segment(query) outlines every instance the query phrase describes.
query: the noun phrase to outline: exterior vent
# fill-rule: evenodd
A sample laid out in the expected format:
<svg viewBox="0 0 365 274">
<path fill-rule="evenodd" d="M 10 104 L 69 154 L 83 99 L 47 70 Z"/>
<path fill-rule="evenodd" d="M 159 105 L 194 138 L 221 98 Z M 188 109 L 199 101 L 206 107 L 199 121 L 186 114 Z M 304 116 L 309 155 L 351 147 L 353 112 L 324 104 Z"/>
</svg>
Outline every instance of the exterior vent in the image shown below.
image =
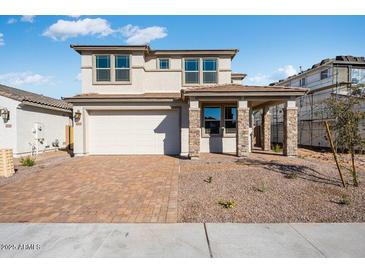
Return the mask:
<svg viewBox="0 0 365 274">
<path fill-rule="evenodd" d="M 11 149 L 0 149 L 0 177 L 9 177 L 11 176 L 15 173 L 14 170 L 13 153 Z"/>
</svg>

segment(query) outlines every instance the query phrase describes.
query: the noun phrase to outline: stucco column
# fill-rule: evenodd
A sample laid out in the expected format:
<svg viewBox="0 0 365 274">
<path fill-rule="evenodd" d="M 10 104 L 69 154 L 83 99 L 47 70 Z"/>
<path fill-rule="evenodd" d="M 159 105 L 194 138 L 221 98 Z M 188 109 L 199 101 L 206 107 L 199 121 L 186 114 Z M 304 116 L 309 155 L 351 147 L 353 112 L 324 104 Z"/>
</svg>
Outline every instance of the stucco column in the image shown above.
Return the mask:
<svg viewBox="0 0 365 274">
<path fill-rule="evenodd" d="M 298 133 L 297 122 L 297 109 L 295 100 L 291 100 L 289 101 L 288 101 L 284 109 L 283 110 L 284 117 L 283 124 L 283 154 L 287 156 L 296 156 L 297 154 L 297 145 L 298 147 L 297 140 Z"/>
<path fill-rule="evenodd" d="M 249 155 L 250 149 L 250 133 L 249 129 L 250 113 L 248 106 L 248 102 L 245 100 L 239 100 L 238 102 L 237 115 L 237 134 L 236 138 L 237 142 L 237 156 L 240 157 L 244 157 Z"/>
<path fill-rule="evenodd" d="M 198 101 L 193 98 L 191 98 L 189 104 L 189 158 L 191 159 L 195 159 L 199 158 L 200 148 L 200 136 L 201 132 L 200 121 L 200 115 L 201 111 L 199 107 L 199 101 Z"/>
<path fill-rule="evenodd" d="M 263 108 L 262 121 L 262 150 L 266 151 L 270 151 L 271 149 L 271 114 L 270 109 L 269 107 L 265 107 Z"/>
</svg>

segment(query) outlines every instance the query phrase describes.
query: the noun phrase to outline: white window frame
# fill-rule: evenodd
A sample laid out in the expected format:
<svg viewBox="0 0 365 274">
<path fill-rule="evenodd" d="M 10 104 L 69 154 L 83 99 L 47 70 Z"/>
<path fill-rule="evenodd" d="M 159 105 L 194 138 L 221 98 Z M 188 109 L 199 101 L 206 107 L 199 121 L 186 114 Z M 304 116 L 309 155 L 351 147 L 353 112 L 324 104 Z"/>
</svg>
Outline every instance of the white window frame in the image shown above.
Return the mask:
<svg viewBox="0 0 365 274">
<path fill-rule="evenodd" d="M 109 54 L 95 54 L 94 57 L 95 62 L 94 63 L 95 65 L 93 66 L 95 70 L 95 76 L 94 78 L 96 83 L 108 83 L 112 82 L 112 61 L 113 63 L 112 56 Z M 108 56 L 109 58 L 109 68 L 97 68 L 97 62 L 96 60 L 98 56 Z M 109 70 L 109 81 L 98 81 L 97 78 L 97 71 L 99 70 Z"/>
<path fill-rule="evenodd" d="M 113 60 L 114 58 L 114 79 L 116 83 L 129 83 L 131 80 L 131 59 L 130 55 L 126 54 L 115 54 Z M 117 68 L 116 65 L 116 61 L 119 56 L 129 57 L 128 58 L 129 67 L 127 68 Z M 127 80 L 117 80 L 116 77 L 117 70 L 128 70 L 129 72 L 129 79 Z"/>
<path fill-rule="evenodd" d="M 205 84 L 209 85 L 210 84 L 217 84 L 218 82 L 218 58 L 202 58 L 201 64 L 202 63 L 201 67 L 202 73 L 202 83 Z M 216 65 L 214 66 L 216 67 L 215 71 L 205 71 L 204 68 L 204 61 L 206 60 L 210 60 L 215 61 Z M 216 76 L 215 77 L 216 81 L 215 82 L 205 83 L 204 80 L 204 72 L 215 72 Z"/>
<path fill-rule="evenodd" d="M 171 61 L 170 63 L 170 58 L 158 58 L 158 69 L 163 71 L 170 70 L 170 65 Z M 167 60 L 168 64 L 168 68 L 161 68 L 161 60 Z"/>
</svg>

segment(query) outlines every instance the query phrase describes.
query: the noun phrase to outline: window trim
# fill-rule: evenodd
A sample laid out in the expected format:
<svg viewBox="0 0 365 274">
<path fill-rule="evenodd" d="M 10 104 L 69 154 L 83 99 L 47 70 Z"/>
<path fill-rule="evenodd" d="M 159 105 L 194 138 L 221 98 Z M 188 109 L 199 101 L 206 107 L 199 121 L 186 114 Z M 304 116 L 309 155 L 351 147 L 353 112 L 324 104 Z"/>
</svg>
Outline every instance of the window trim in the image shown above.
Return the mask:
<svg viewBox="0 0 365 274">
<path fill-rule="evenodd" d="M 94 57 L 94 62 L 95 60 L 93 67 L 95 71 L 95 75 L 94 73 L 95 78 L 95 82 L 100 83 L 110 83 L 112 80 L 112 62 L 113 62 L 112 58 L 110 54 L 95 54 Z M 97 56 L 107 56 L 109 57 L 109 61 L 110 65 L 109 68 L 101 68 L 97 68 L 97 61 L 96 63 Z M 109 71 L 110 80 L 108 81 L 98 81 L 97 78 L 97 71 L 100 70 L 106 70 L 108 69 Z"/>
<path fill-rule="evenodd" d="M 202 108 L 202 117 L 203 121 L 202 126 L 202 136 L 207 137 L 217 137 L 222 136 L 222 105 L 216 104 L 212 105 L 204 105 Z M 204 110 L 204 108 L 207 108 L 205 107 L 210 108 L 219 108 L 220 110 L 219 130 L 219 133 L 212 134 L 205 131 L 205 122 L 208 121 L 215 121 L 217 120 L 205 119 Z"/>
<path fill-rule="evenodd" d="M 226 133 L 225 126 L 225 108 L 228 107 L 236 107 L 236 112 L 238 108 L 237 106 L 238 105 L 233 102 L 229 102 L 225 103 L 205 103 L 201 105 L 201 137 L 204 138 L 216 137 L 229 138 L 236 138 L 237 134 L 237 121 L 236 124 L 236 133 Z M 204 108 L 206 107 L 218 107 L 221 109 L 220 126 L 220 133 L 218 134 L 210 134 L 205 132 L 205 123 Z"/>
<path fill-rule="evenodd" d="M 223 118 L 223 137 L 235 137 L 237 133 L 237 106 L 235 105 L 223 105 L 223 111 L 224 109 Z M 227 108 L 231 107 L 229 108 L 235 107 L 236 109 L 236 132 L 234 133 L 228 133 L 227 134 L 226 129 L 225 125 L 226 121 L 234 121 L 234 119 L 226 119 L 225 114 L 226 108 Z"/>
<path fill-rule="evenodd" d="M 102 54 L 97 53 L 93 53 L 92 56 L 92 84 L 95 85 L 130 85 L 132 84 L 133 70 L 132 59 L 132 55 L 127 53 L 128 54 L 118 53 L 100 53 Z M 105 55 L 110 56 L 110 60 L 111 64 L 110 68 L 111 72 L 111 76 L 110 81 L 97 81 L 96 78 L 96 56 L 100 56 L 101 55 Z M 130 70 L 129 81 L 115 81 L 115 56 L 118 56 L 121 55 L 129 56 L 129 62 Z"/>
<path fill-rule="evenodd" d="M 171 64 L 170 58 L 158 58 L 158 62 L 157 66 L 158 70 L 165 71 L 171 70 L 170 69 L 170 62 Z M 167 60 L 168 62 L 168 68 L 161 68 L 161 64 L 160 61 L 163 60 Z"/>
<path fill-rule="evenodd" d="M 127 83 L 131 81 L 131 58 L 129 54 L 115 54 L 113 55 L 114 57 L 114 81 L 119 84 L 120 83 Z M 129 65 L 129 67 L 127 68 L 117 68 L 116 65 L 116 61 L 118 56 L 124 56 L 128 57 Z M 129 70 L 129 80 L 120 80 L 122 81 L 116 80 L 116 74 L 117 70 Z"/>
<path fill-rule="evenodd" d="M 182 73 L 182 79 L 181 77 L 183 87 L 188 87 L 204 85 L 213 85 L 215 84 L 213 83 L 203 83 L 203 59 L 215 59 L 216 61 L 216 81 L 215 85 L 219 83 L 219 71 L 220 73 L 219 66 L 219 57 L 213 57 L 215 56 L 211 57 L 191 57 L 183 58 L 181 59 L 182 65 L 181 69 Z M 185 61 L 188 60 L 194 60 L 196 59 L 198 60 L 199 68 L 198 83 L 186 83 L 185 78 Z"/>
<path fill-rule="evenodd" d="M 202 64 L 201 68 L 202 78 L 202 84 L 210 85 L 214 84 L 218 84 L 218 58 L 214 57 L 207 57 L 205 58 L 201 58 L 202 60 L 201 59 Z M 213 83 L 205 83 L 204 80 L 204 72 L 215 72 L 216 76 L 216 81 Z M 215 61 L 216 65 L 216 67 L 215 71 L 205 71 L 204 68 L 204 61 L 207 60 L 211 60 Z"/>
<path fill-rule="evenodd" d="M 320 80 L 324 80 L 328 78 L 329 78 L 329 69 L 327 68 L 328 69 L 321 70 L 320 75 Z M 323 74 L 324 72 L 328 72 L 326 73 L 326 77 L 323 78 L 322 76 L 322 72 Z"/>
<path fill-rule="evenodd" d="M 299 83 L 300 87 L 305 87 L 307 83 L 306 82 L 306 77 L 302 77 L 301 79 L 300 77 Z M 304 83 L 303 85 L 303 81 L 304 79 Z"/>
<path fill-rule="evenodd" d="M 186 86 L 195 86 L 200 85 L 201 81 L 201 76 L 200 72 L 201 68 L 201 58 L 196 57 L 198 58 L 190 57 L 192 58 L 184 58 L 182 59 L 183 65 L 183 85 Z M 198 62 L 198 70 L 196 71 L 187 71 L 190 72 L 198 72 L 198 83 L 186 83 L 186 77 L 185 62 L 189 60 L 197 60 Z"/>
</svg>

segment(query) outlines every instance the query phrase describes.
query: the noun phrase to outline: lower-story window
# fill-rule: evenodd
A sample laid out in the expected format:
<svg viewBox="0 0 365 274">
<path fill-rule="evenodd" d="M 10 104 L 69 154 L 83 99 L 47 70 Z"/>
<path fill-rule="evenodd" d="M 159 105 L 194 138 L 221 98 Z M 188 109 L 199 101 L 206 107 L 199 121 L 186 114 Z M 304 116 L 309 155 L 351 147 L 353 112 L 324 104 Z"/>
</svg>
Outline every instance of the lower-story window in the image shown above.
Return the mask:
<svg viewBox="0 0 365 274">
<path fill-rule="evenodd" d="M 217 135 L 220 134 L 221 113 L 221 107 L 217 106 L 210 106 L 208 107 L 204 107 L 203 113 L 204 115 L 204 128 L 205 134 L 213 135 Z"/>
<path fill-rule="evenodd" d="M 237 119 L 237 106 L 217 105 L 219 106 L 207 106 L 203 107 L 203 134 L 208 135 L 221 135 L 225 134 L 229 135 L 233 135 L 236 133 Z"/>
<path fill-rule="evenodd" d="M 234 134 L 236 133 L 237 115 L 237 109 L 236 107 L 228 106 L 229 107 L 225 107 L 225 112 L 224 123 L 225 133 L 230 134 Z"/>
</svg>

